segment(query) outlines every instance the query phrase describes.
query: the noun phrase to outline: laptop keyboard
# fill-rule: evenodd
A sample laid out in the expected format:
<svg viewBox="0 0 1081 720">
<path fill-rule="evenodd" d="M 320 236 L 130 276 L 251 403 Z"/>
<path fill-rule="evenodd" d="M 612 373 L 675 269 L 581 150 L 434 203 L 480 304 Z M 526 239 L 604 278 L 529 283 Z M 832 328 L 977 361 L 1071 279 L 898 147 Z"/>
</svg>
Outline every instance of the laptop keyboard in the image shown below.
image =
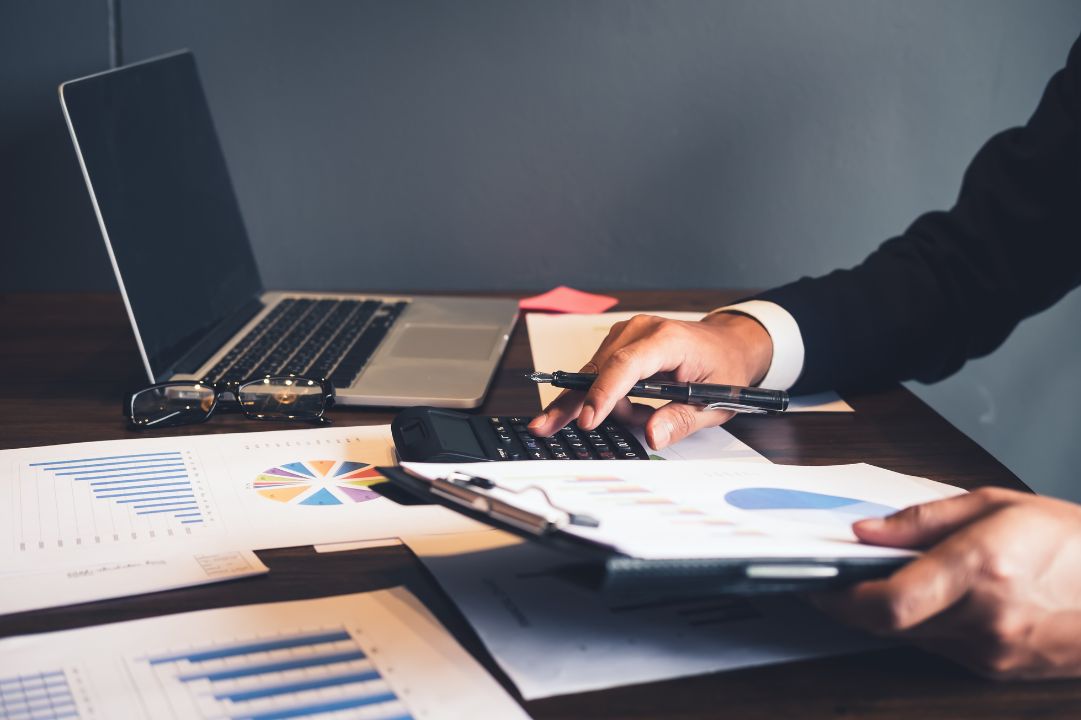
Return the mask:
<svg viewBox="0 0 1081 720">
<path fill-rule="evenodd" d="M 375 300 L 345 300 L 293 298 L 283 300 L 230 350 L 206 375 L 211 381 L 242 380 L 267 374 L 290 373 L 312 377 L 329 378 L 335 387 L 344 388 L 352 385 L 408 302 L 385 303 Z"/>
</svg>

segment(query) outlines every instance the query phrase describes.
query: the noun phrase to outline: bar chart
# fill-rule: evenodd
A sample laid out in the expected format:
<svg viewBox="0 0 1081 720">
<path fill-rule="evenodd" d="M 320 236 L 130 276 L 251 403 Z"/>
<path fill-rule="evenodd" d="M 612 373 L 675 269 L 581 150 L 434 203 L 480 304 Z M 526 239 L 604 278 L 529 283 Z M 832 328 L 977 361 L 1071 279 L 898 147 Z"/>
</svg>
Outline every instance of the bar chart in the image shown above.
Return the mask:
<svg viewBox="0 0 1081 720">
<path fill-rule="evenodd" d="M 68 680 L 66 673 L 61 669 L 0 678 L 0 718 L 7 720 L 20 720 L 24 718 L 36 720 L 54 720 L 81 717 L 77 702 Z"/>
<path fill-rule="evenodd" d="M 124 454 L 78 456 L 30 462 L 20 468 L 19 480 L 14 486 L 18 549 L 24 552 L 78 546 L 89 546 L 174 536 L 190 536 L 194 529 L 214 523 L 214 513 L 199 465 L 192 451 L 180 449 Z"/>
<path fill-rule="evenodd" d="M 52 720 L 59 718 L 145 720 L 262 720 L 354 718 L 361 720 L 463 720 L 477 718 L 524 720 L 528 717 L 506 691 L 464 650 L 415 597 L 402 587 L 376 591 L 311 599 L 210 609 L 0 640 L 0 720 Z"/>
<path fill-rule="evenodd" d="M 169 696 L 171 707 L 182 715 L 206 718 L 231 718 L 235 720 L 274 720 L 280 718 L 304 718 L 351 711 L 348 715 L 379 720 L 407 720 L 412 716 L 350 633 L 340 627 L 238 640 L 156 655 L 136 661 L 133 670 L 136 678 L 151 672 L 155 685 Z"/>
</svg>

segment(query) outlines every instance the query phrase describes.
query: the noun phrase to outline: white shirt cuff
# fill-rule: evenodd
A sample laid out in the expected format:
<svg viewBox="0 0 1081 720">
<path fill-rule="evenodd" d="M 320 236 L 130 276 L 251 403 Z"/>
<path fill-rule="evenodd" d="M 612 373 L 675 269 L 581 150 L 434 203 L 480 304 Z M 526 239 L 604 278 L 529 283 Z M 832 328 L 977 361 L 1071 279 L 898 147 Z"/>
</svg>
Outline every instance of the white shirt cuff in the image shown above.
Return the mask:
<svg viewBox="0 0 1081 720">
<path fill-rule="evenodd" d="M 762 300 L 751 300 L 713 310 L 710 314 L 721 312 L 732 312 L 746 315 L 758 321 L 766 330 L 772 339 L 773 349 L 771 365 L 758 387 L 777 390 L 787 390 L 796 383 L 802 371 L 805 351 L 801 334 L 798 325 L 792 315 L 782 307 L 774 303 Z"/>
</svg>

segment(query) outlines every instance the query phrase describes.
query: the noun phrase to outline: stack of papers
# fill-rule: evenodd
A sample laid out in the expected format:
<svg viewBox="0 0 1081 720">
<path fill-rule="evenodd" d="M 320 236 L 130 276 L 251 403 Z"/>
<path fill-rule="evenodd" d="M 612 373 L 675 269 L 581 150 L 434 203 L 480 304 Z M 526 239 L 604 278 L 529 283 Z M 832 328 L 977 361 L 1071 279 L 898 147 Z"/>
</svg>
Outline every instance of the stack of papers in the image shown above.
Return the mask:
<svg viewBox="0 0 1081 720">
<path fill-rule="evenodd" d="M 811 467 L 717 461 L 628 462 L 624 461 L 550 461 L 542 463 L 504 462 L 485 464 L 482 475 L 497 484 L 487 495 L 564 526 L 561 530 L 640 559 L 730 558 L 852 558 L 909 556 L 914 551 L 860 544 L 850 527 L 859 518 L 886 516 L 910 505 L 942 499 L 963 493 L 961 489 L 863 464 Z M 404 467 L 428 479 L 444 478 L 453 473 L 478 474 L 476 465 L 403 463 Z M 597 526 L 565 524 L 568 512 L 595 518 Z"/>
<path fill-rule="evenodd" d="M 793 596 L 629 598 L 622 602 L 571 583 L 560 570 L 577 558 L 499 531 L 439 537 L 408 537 L 404 539 L 457 604 L 494 657 L 527 699 L 855 651 L 880 646 L 881 642 L 830 621 Z M 629 555 L 647 559 L 797 557 L 849 558 L 905 556 L 912 551 L 861 545 L 850 531 L 851 522 L 864 517 L 885 515 L 907 506 L 964 493 L 959 488 L 870 466 L 797 467 L 720 461 L 491 463 L 483 466 L 483 476 L 503 487 L 486 492 L 557 522 L 567 516 L 551 506 L 596 517 L 599 527 L 565 526 L 562 530 L 612 547 Z M 408 464 L 409 469 L 429 478 L 444 477 L 452 470 L 476 474 L 477 466 Z"/>
<path fill-rule="evenodd" d="M 568 560 L 564 555 L 497 531 L 450 536 L 405 538 L 408 544 L 459 608 L 501 668 L 526 700 L 857 651 L 883 646 L 881 642 L 831 621 L 797 598 L 786 596 L 696 598 L 649 602 L 615 602 L 564 580 L 558 571 Z"/>
<path fill-rule="evenodd" d="M 378 495 L 369 486 L 383 479 L 373 467 L 395 462 L 389 426 L 333 428 L 99 442 L 0 451 L 0 526 L 6 529 L 0 548 L 0 581 L 19 590 L 0 593 L 0 613 L 155 591 L 267 572 L 250 550 L 393 537 L 403 534 L 460 532 L 478 529 L 475 523 L 439 507 L 404 507 Z"/>
</svg>

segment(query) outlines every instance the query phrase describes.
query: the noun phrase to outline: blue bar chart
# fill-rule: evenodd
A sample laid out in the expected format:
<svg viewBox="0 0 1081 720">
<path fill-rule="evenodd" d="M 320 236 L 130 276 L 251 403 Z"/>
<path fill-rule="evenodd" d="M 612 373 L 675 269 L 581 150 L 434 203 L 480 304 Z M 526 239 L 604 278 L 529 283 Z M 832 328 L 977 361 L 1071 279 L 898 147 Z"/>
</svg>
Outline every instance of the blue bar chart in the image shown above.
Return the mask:
<svg viewBox="0 0 1081 720">
<path fill-rule="evenodd" d="M 76 700 L 64 671 L 60 670 L 42 672 L 8 677 L 0 677 L 0 718 L 7 720 L 55 720 L 81 717 Z"/>
<path fill-rule="evenodd" d="M 0 720 L 75 718 L 82 720 L 343 720 L 461 720 L 466 717 L 529 720 L 516 701 L 471 657 L 412 594 L 400 587 L 372 592 L 202 610 L 0 640 Z"/>
<path fill-rule="evenodd" d="M 203 718 L 230 718 L 236 720 L 274 720 L 288 718 L 307 718 L 351 711 L 348 715 L 376 720 L 407 720 L 412 716 L 349 632 L 342 627 L 233 641 L 156 655 L 141 660 L 142 671 L 152 671 L 157 685 L 170 695 L 172 708 L 190 708 Z"/>
<path fill-rule="evenodd" d="M 22 467 L 16 490 L 19 550 L 30 551 L 190 535 L 193 530 L 214 522 L 213 513 L 198 464 L 191 452 L 182 449 L 126 454 L 80 456 L 31 462 Z"/>
</svg>

